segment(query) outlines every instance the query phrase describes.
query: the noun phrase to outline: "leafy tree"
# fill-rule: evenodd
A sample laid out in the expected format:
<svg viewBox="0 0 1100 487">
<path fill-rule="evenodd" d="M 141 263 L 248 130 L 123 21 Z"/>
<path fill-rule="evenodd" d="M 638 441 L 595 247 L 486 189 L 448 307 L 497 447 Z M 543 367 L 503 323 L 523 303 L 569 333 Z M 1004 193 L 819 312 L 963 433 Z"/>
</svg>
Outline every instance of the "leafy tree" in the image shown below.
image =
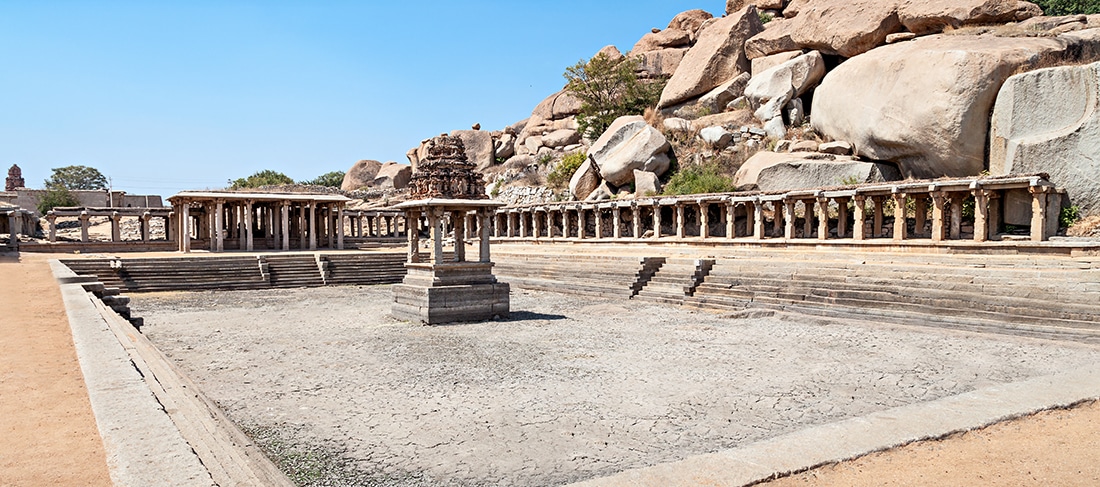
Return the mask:
<svg viewBox="0 0 1100 487">
<path fill-rule="evenodd" d="M 99 190 L 108 188 L 108 182 L 106 177 L 96 169 L 91 167 L 79 165 L 74 165 L 58 168 L 53 168 L 51 177 L 44 182 L 47 189 L 63 188 L 69 190 Z"/>
<path fill-rule="evenodd" d="M 76 197 L 64 186 L 60 185 L 56 185 L 51 187 L 47 186 L 47 191 L 38 199 L 37 209 L 40 215 L 44 215 L 49 211 L 56 207 L 68 207 L 81 206 Z"/>
<path fill-rule="evenodd" d="M 583 134 L 592 139 L 598 138 L 617 117 L 628 115 L 642 115 L 647 108 L 655 106 L 667 80 L 639 80 L 636 73 L 640 61 L 634 57 L 612 58 L 601 52 L 587 61 L 582 60 L 573 66 L 568 67 L 563 75 L 567 81 L 566 89 L 581 101 L 581 110 L 577 117 L 578 126 Z"/>
<path fill-rule="evenodd" d="M 339 188 L 342 184 L 345 174 L 343 171 L 332 171 L 321 175 L 311 180 L 300 181 L 300 184 L 333 187 Z"/>
<path fill-rule="evenodd" d="M 294 180 L 282 173 L 271 170 L 264 170 L 255 173 L 247 178 L 241 178 L 229 181 L 230 189 L 254 188 L 264 186 L 283 185 L 294 184 Z"/>
<path fill-rule="evenodd" d="M 1096 14 L 1100 13 L 1100 0 L 1033 0 L 1033 2 L 1040 6 L 1045 14 L 1051 16 L 1086 14 Z"/>
</svg>

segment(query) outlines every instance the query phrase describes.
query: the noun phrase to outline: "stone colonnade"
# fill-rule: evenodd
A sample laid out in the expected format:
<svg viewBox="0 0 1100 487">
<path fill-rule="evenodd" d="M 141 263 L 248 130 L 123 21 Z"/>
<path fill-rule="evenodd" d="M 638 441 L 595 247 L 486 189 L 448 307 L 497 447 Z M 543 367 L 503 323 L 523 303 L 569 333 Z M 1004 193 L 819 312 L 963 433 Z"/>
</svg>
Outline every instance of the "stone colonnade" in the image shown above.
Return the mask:
<svg viewBox="0 0 1100 487">
<path fill-rule="evenodd" d="M 659 240 L 667 238 L 734 239 L 851 239 L 857 241 L 880 239 L 899 241 L 923 238 L 934 242 L 967 238 L 980 242 L 999 238 L 1000 231 L 1008 227 L 1006 213 L 1012 213 L 1017 222 L 1023 213 L 1028 222 L 1030 241 L 1045 241 L 1057 231 L 1059 211 L 1063 194 L 1041 176 L 901 182 L 862 186 L 843 190 L 804 190 L 781 193 L 738 193 L 596 202 L 567 202 L 498 209 L 493 219 L 493 236 L 502 239 L 616 239 Z M 1021 211 L 1021 200 L 1027 207 Z"/>
<path fill-rule="evenodd" d="M 81 242 L 88 242 L 90 221 L 91 217 L 109 217 L 111 222 L 111 242 L 122 242 L 121 229 L 121 219 L 125 217 L 137 218 L 141 223 L 140 228 L 140 235 L 142 243 L 151 241 L 150 230 L 150 221 L 154 218 L 160 218 L 164 220 L 167 240 L 174 240 L 171 222 L 174 216 L 174 212 L 166 208 L 56 208 L 48 212 L 45 217 L 48 223 L 49 241 L 55 243 L 57 230 L 57 217 L 74 217 L 79 219 L 81 227 Z"/>
<path fill-rule="evenodd" d="M 19 248 L 19 235 L 34 235 L 37 227 L 37 222 L 32 212 L 17 207 L 13 208 L 4 208 L 1 212 L 4 218 L 0 218 L 0 234 L 8 234 L 9 238 L 7 244 L 8 248 Z"/>
</svg>

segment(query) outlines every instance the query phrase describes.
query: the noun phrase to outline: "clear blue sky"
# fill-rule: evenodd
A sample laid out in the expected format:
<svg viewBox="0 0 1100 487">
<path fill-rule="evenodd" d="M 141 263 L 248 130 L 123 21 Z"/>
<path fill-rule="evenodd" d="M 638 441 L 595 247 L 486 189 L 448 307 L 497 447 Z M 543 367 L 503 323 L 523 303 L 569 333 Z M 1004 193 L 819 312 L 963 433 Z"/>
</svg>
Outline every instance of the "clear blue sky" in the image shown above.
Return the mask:
<svg viewBox="0 0 1100 487">
<path fill-rule="evenodd" d="M 226 181 L 266 169 L 278 170 L 299 181 L 334 170 L 346 170 L 359 159 L 406 162 L 404 153 L 424 138 L 479 122 L 484 130 L 495 130 L 527 117 L 539 100 L 563 87 L 563 69 L 610 43 L 625 51 L 651 27 L 663 28 L 676 13 L 697 7 L 721 16 L 723 0 L 687 1 L 649 0 L 621 1 L 297 1 L 118 1 L 0 0 L 0 165 L 5 173 L 12 163 L 19 164 L 29 187 L 40 187 L 52 168 L 77 164 L 95 167 L 112 179 L 115 188 L 133 193 L 172 194 L 180 190 L 225 187 Z"/>
</svg>

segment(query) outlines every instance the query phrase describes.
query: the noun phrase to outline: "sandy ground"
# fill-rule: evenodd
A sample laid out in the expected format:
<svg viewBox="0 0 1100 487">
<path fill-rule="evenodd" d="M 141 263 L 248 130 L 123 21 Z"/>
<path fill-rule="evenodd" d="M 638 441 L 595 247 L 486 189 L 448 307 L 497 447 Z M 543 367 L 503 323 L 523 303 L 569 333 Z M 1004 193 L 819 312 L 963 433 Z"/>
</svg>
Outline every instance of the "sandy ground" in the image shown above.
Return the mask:
<svg viewBox="0 0 1100 487">
<path fill-rule="evenodd" d="M 0 486 L 34 486 L 57 485 L 90 486 L 111 485 L 104 450 L 95 422 L 74 347 L 71 333 L 58 287 L 51 274 L 45 255 L 23 255 L 19 260 L 11 254 L 0 254 L 0 282 L 5 283 L 0 298 L 0 308 L 5 315 L 0 321 Z"/>
<path fill-rule="evenodd" d="M 1061 486 L 1100 486 L 1100 403 L 1091 402 L 1071 409 L 1045 411 L 1032 416 L 953 436 L 941 441 L 924 441 L 835 465 L 826 466 L 761 485 L 769 487 L 821 486 L 900 486 L 967 485 L 1000 486 L 1040 485 Z"/>
<path fill-rule="evenodd" d="M 553 485 L 591 478 L 745 444 L 809 426 L 1095 363 L 1100 349 L 1078 345 L 930 329 L 828 321 L 792 316 L 737 319 L 636 302 L 583 299 L 555 294 L 513 290 L 511 320 L 428 328 L 389 318 L 389 286 L 229 292 L 147 294 L 135 296 L 134 313 L 145 318 L 144 332 L 241 425 L 253 433 L 301 482 L 319 485 Z"/>
</svg>

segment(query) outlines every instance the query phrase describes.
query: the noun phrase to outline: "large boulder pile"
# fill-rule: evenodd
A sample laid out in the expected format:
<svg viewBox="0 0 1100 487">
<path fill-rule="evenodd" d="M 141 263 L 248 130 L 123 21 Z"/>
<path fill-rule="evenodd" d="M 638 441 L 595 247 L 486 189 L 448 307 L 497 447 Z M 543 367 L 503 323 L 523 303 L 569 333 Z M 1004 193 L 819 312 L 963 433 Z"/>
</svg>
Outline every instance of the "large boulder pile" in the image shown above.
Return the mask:
<svg viewBox="0 0 1100 487">
<path fill-rule="evenodd" d="M 377 189 L 391 189 L 400 190 L 406 188 L 412 173 L 412 166 L 391 161 L 384 163 L 373 160 L 360 160 L 355 163 L 345 174 L 341 187 L 342 191 L 349 191 Z"/>
</svg>

